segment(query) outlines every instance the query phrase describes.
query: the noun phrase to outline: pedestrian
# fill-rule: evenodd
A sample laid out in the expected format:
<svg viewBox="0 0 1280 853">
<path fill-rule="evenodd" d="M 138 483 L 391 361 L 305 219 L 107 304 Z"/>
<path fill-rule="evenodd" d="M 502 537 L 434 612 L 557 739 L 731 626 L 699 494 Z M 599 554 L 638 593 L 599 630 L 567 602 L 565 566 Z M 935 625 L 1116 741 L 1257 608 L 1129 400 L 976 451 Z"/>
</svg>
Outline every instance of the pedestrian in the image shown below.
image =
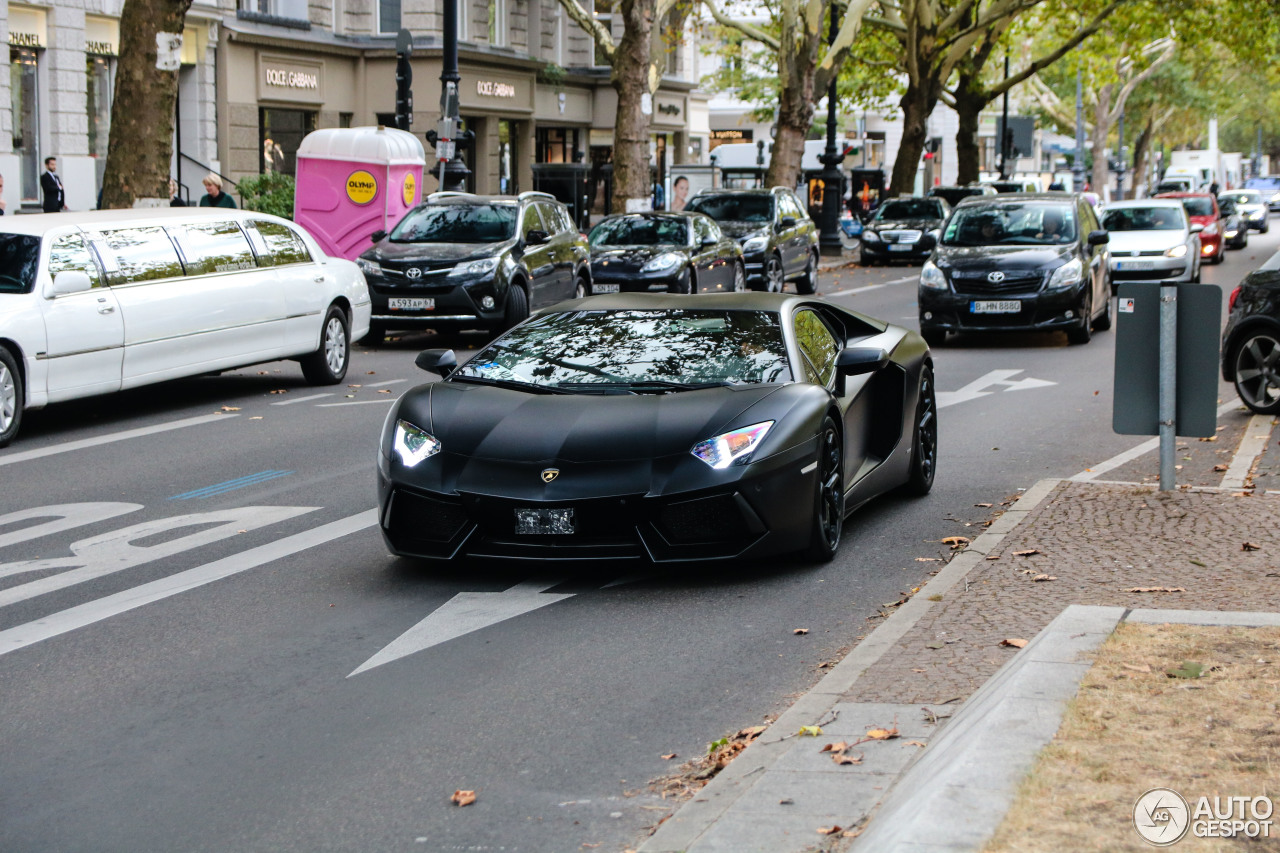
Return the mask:
<svg viewBox="0 0 1280 853">
<path fill-rule="evenodd" d="M 672 194 L 673 196 L 671 209 L 674 211 L 683 211 L 686 207 L 689 184 L 687 177 L 682 175 L 677 177 L 674 181 Z"/>
<path fill-rule="evenodd" d="M 57 163 L 57 157 L 46 157 L 44 163 L 46 168 L 40 177 L 40 181 L 42 192 L 42 207 L 44 212 L 49 213 L 66 210 L 64 189 L 59 177 L 56 173 Z"/>
<path fill-rule="evenodd" d="M 211 172 L 205 176 L 202 181 L 207 193 L 202 197 L 199 203 L 199 207 L 214 207 L 237 208 L 236 204 L 230 196 L 222 191 L 222 182 L 219 176 Z"/>
<path fill-rule="evenodd" d="M 1216 180 L 1215 180 L 1209 184 L 1209 192 L 1216 197 L 1219 193 L 1220 187 Z"/>
<path fill-rule="evenodd" d="M 170 207 L 183 207 L 187 206 L 186 202 L 180 197 L 176 180 L 172 179 L 169 180 L 170 200 Z"/>
<path fill-rule="evenodd" d="M 3 177 L 4 176 L 0 175 L 0 216 L 5 215 L 5 210 L 6 204 L 3 198 L 3 190 L 4 184 Z"/>
</svg>

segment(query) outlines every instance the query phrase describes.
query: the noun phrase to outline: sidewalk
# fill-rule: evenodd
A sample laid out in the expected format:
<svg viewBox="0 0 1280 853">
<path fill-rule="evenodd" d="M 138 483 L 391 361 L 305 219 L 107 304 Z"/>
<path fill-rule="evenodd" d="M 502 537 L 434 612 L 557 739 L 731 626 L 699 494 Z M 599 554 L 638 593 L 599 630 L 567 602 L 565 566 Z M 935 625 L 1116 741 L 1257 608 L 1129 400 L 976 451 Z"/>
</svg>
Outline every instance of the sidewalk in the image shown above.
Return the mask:
<svg viewBox="0 0 1280 853">
<path fill-rule="evenodd" d="M 919 761 L 976 692 L 991 680 L 977 706 L 990 706 L 1025 661 L 1053 660 L 1059 666 L 1022 677 L 1019 696 L 1029 696 L 1030 728 L 1051 735 L 1087 664 L 1077 657 L 1086 636 L 1095 645 L 1108 634 L 1087 627 L 1019 649 L 1004 640 L 1033 640 L 1071 605 L 1091 605 L 1112 626 L 1134 610 L 1280 612 L 1280 448 L 1271 418 L 1253 416 L 1238 405 L 1223 405 L 1216 440 L 1180 439 L 1177 492 L 1157 492 L 1158 459 L 1155 448 L 1065 480 L 1041 481 L 989 524 L 973 541 L 861 643 L 817 685 L 641 846 L 640 853 L 727 853 L 889 849 L 876 810 L 912 765 L 933 765 L 925 775 L 948 770 L 941 752 Z M 828 743 L 864 739 L 869 728 L 895 728 L 898 738 L 862 743 L 853 749 L 862 763 L 839 765 L 820 749 Z M 965 766 L 966 779 L 1028 765 L 997 753 Z M 981 850 L 959 832 L 944 845 L 894 842 L 893 850 Z M 913 773 L 898 801 L 915 798 L 921 773 Z M 1020 742 L 1015 723 L 995 743 Z M 798 736 L 801 726 L 821 726 L 820 737 Z M 896 826 L 903 810 L 885 805 Z M 971 781 L 985 792 L 994 782 L 985 778 Z M 1039 719 L 1056 707 L 1057 718 Z"/>
</svg>

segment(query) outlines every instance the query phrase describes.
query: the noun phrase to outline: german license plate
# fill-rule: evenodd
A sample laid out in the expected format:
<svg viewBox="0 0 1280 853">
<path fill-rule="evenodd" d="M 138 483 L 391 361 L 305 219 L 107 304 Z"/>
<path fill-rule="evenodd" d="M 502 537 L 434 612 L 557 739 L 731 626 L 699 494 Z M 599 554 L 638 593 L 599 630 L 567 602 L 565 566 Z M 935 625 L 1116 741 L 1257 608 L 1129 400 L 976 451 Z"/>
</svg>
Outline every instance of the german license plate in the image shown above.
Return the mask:
<svg viewBox="0 0 1280 853">
<path fill-rule="evenodd" d="M 888 247 L 889 251 L 894 251 L 903 252 L 910 251 L 914 248 L 914 244 L 889 244 Z"/>
<path fill-rule="evenodd" d="M 592 287 L 592 294 L 601 294 L 616 293 L 620 292 L 620 284 L 594 284 Z"/>
<path fill-rule="evenodd" d="M 1151 270 L 1155 267 L 1151 261 L 1117 261 L 1117 269 L 1121 271 L 1136 271 Z"/>
<path fill-rule="evenodd" d="M 548 509 L 544 508 L 516 508 L 514 512 L 515 516 L 515 534 L 520 535 L 558 535 L 573 534 L 575 530 L 575 517 L 573 508 Z"/>
<path fill-rule="evenodd" d="M 1021 302 L 1016 300 L 1006 300 L 1002 301 L 972 301 L 970 307 L 971 313 L 978 314 L 1004 314 L 1019 313 L 1021 309 Z"/>
<path fill-rule="evenodd" d="M 432 298 L 388 298 L 388 308 L 391 310 L 433 310 L 435 306 L 435 300 Z"/>
</svg>

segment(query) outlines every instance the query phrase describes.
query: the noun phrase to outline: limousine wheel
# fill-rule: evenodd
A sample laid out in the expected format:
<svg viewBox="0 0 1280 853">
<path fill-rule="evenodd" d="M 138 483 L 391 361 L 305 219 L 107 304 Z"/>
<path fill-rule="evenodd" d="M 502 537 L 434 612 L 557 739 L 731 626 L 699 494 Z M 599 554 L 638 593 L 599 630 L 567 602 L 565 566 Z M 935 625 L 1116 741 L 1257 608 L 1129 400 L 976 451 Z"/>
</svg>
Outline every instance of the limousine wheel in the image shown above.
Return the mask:
<svg viewBox="0 0 1280 853">
<path fill-rule="evenodd" d="M 21 377 L 15 359 L 7 349 L 0 347 L 0 447 L 6 447 L 18 432 L 23 412 L 24 396 Z"/>
<path fill-rule="evenodd" d="M 330 306 L 323 326 L 320 346 L 318 350 L 300 361 L 304 376 L 309 383 L 317 385 L 337 384 L 344 378 L 348 367 L 350 351 L 348 322 L 345 314 L 338 306 Z"/>
</svg>

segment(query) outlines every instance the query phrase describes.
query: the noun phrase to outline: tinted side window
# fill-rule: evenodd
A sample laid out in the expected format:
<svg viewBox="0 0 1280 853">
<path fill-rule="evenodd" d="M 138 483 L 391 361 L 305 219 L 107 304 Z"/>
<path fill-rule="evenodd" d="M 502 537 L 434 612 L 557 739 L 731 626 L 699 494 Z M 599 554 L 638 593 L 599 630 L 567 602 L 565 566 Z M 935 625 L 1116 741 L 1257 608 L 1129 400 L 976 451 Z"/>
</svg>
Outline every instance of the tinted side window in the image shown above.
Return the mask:
<svg viewBox="0 0 1280 853">
<path fill-rule="evenodd" d="M 818 384 L 828 385 L 834 375 L 836 359 L 840 348 L 839 343 L 823 321 L 812 311 L 804 310 L 796 313 L 794 320 L 794 327 L 798 346 L 815 375 Z"/>
<path fill-rule="evenodd" d="M 247 239 L 235 222 L 214 222 L 172 227 L 167 229 L 178 243 L 182 253 L 188 275 L 195 275 L 251 269 L 256 267 L 254 256 Z"/>
<path fill-rule="evenodd" d="M 563 219 L 560 215 L 559 206 L 549 203 L 541 203 L 537 206 L 545 227 L 549 234 L 553 236 L 557 234 L 563 233 L 567 230 Z"/>
<path fill-rule="evenodd" d="M 80 234 L 68 234 L 54 240 L 50 246 L 49 270 L 50 276 L 56 278 L 57 274 L 66 270 L 81 271 L 88 275 L 94 287 L 99 287 L 103 285 L 100 273 L 88 247 Z"/>
<path fill-rule="evenodd" d="M 693 220 L 694 230 L 694 238 L 695 244 L 699 244 L 709 237 L 713 239 L 718 239 L 716 235 L 713 233 L 711 225 L 708 221 L 701 218 L 696 218 Z"/>
<path fill-rule="evenodd" d="M 254 224 L 266 247 L 266 255 L 259 255 L 259 266 L 270 266 L 311 262 L 312 258 L 306 245 L 298 235 L 288 226 L 278 223 L 263 221 L 255 221 Z"/>
<path fill-rule="evenodd" d="M 779 197 L 780 207 L 780 216 L 785 217 L 791 217 L 799 221 L 805 218 L 803 211 L 796 199 L 787 193 Z"/>
<path fill-rule="evenodd" d="M 110 284 L 120 284 L 184 276 L 184 269 L 175 247 L 162 227 L 137 227 L 102 232 L 102 239 L 99 243 L 100 253 L 108 271 L 108 276 Z"/>
<path fill-rule="evenodd" d="M 535 230 L 548 230 L 542 222 L 538 210 L 538 205 L 534 204 L 530 204 L 525 209 L 521 226 L 521 235 L 527 237 L 530 231 Z"/>
</svg>

